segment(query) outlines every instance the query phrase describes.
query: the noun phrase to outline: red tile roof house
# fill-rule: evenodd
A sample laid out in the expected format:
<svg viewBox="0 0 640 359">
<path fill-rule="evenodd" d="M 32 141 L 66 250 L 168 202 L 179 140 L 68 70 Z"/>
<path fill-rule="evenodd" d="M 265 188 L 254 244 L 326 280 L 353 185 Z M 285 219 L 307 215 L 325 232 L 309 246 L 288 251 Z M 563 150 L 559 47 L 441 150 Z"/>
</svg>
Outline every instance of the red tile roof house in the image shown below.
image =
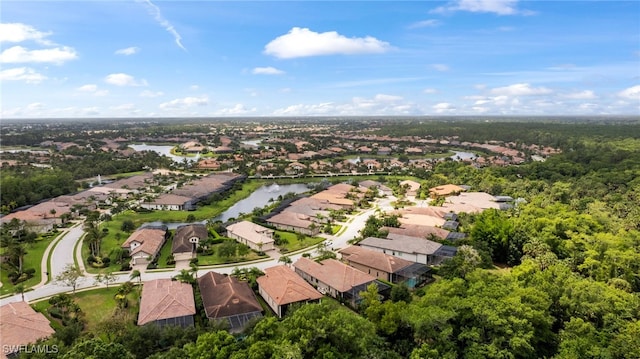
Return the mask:
<svg viewBox="0 0 640 359">
<path fill-rule="evenodd" d="M 394 283 L 405 283 L 409 288 L 413 288 L 425 282 L 431 277 L 429 273 L 432 270 L 425 265 L 359 246 L 350 246 L 339 251 L 342 256 L 342 260 L 351 266 L 359 270 L 372 275 L 379 279 Z"/>
<path fill-rule="evenodd" d="M 265 275 L 256 279 L 259 287 L 259 293 L 276 314 L 280 318 L 285 315 L 290 305 L 294 303 L 302 303 L 317 302 L 324 296 L 316 290 L 286 265 L 278 265 L 280 266 L 271 267 L 264 270 Z"/>
<path fill-rule="evenodd" d="M 335 259 L 329 259 L 319 262 L 314 261 L 304 257 L 302 257 L 294 263 L 295 272 L 308 282 L 317 288 L 320 293 L 327 294 L 335 298 L 349 303 L 352 305 L 358 304 L 361 300 L 359 293 L 366 290 L 367 286 L 373 283 L 377 284 L 379 292 L 387 290 L 389 287 L 378 281 L 371 275 L 349 266 Z"/>
<path fill-rule="evenodd" d="M 149 227 L 147 228 L 142 228 L 136 231 L 123 243 L 121 247 L 127 249 L 131 257 L 131 265 L 142 264 L 148 264 L 152 262 L 158 254 L 166 239 L 166 228 Z"/>
<path fill-rule="evenodd" d="M 246 282 L 240 282 L 234 277 L 225 275 L 211 271 L 197 279 L 206 315 L 210 320 L 227 324 L 230 332 L 241 332 L 251 320 L 262 317 L 262 308 L 257 300 L 253 291 Z"/>
<path fill-rule="evenodd" d="M 305 214 L 287 211 L 284 211 L 265 220 L 270 224 L 281 230 L 288 231 L 292 231 L 311 236 L 315 236 L 319 233 L 321 226 L 312 221 L 310 216 Z"/>
<path fill-rule="evenodd" d="M 393 233 L 389 233 L 386 238 L 368 237 L 358 243 L 359 246 L 419 263 L 430 265 L 438 265 L 446 258 L 453 256 L 443 253 L 443 250 L 449 251 L 450 247 L 424 238 L 414 237 Z"/>
<path fill-rule="evenodd" d="M 178 226 L 175 232 L 172 244 L 172 253 L 176 261 L 183 260 L 189 260 L 195 257 L 197 248 L 200 242 L 207 240 L 209 235 L 207 228 L 204 224 L 190 224 L 188 225 Z"/>
<path fill-rule="evenodd" d="M 0 307 L 0 339 L 2 346 L 0 353 L 0 359 L 11 357 L 22 351 L 30 349 L 29 344 L 33 344 L 40 339 L 44 339 L 49 337 L 54 334 L 54 330 L 52 329 L 48 320 L 42 313 L 38 313 L 25 302 L 23 301 L 6 304 Z"/>
<path fill-rule="evenodd" d="M 248 246 L 255 251 L 267 251 L 275 249 L 275 242 L 273 238 L 273 230 L 248 221 L 242 221 L 233 224 L 226 227 L 227 231 L 227 236 L 230 238 L 235 239 L 239 242 Z"/>
<path fill-rule="evenodd" d="M 194 326 L 194 315 L 196 314 L 195 303 L 193 292 L 193 287 L 189 284 L 169 279 L 158 279 L 144 282 L 143 285 L 140 302 L 140 307 L 137 324 L 140 326 L 147 324 L 154 323 L 161 327 L 171 325 L 185 327 Z"/>
<path fill-rule="evenodd" d="M 160 194 L 157 198 L 150 202 L 142 202 L 139 206 L 146 209 L 157 210 L 185 210 L 189 204 L 192 200 L 192 198 L 173 194 Z"/>
</svg>

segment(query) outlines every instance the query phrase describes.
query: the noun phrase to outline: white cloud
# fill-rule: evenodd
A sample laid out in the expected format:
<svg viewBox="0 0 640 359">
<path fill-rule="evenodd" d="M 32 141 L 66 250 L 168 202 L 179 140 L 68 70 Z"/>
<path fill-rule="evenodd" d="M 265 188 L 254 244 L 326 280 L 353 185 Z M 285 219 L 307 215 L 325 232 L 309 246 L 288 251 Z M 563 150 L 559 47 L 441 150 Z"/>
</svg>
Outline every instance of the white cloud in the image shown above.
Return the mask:
<svg viewBox="0 0 640 359">
<path fill-rule="evenodd" d="M 77 88 L 78 91 L 83 92 L 95 92 L 97 89 L 97 85 L 93 84 L 86 84 L 88 85 L 84 85 Z"/>
<path fill-rule="evenodd" d="M 158 106 L 162 109 L 183 108 L 187 108 L 195 106 L 206 106 L 209 102 L 208 97 L 205 95 L 198 97 L 188 97 L 175 99 L 171 101 L 159 104 L 161 105 Z"/>
<path fill-rule="evenodd" d="M 21 67 L 19 68 L 13 68 L 0 71 L 0 80 L 5 81 L 23 81 L 34 84 L 39 83 L 47 78 L 47 77 L 35 71 L 34 69 L 25 67 Z"/>
<path fill-rule="evenodd" d="M 374 100 L 378 102 L 393 102 L 400 101 L 404 98 L 400 96 L 389 95 L 383 94 L 378 94 L 374 96 Z"/>
<path fill-rule="evenodd" d="M 410 102 L 404 101 L 402 97 L 382 94 L 378 94 L 372 98 L 355 97 L 349 102 L 340 103 L 332 102 L 326 102 L 314 104 L 297 104 L 275 110 L 271 115 L 280 116 L 312 116 L 335 115 L 339 116 L 370 115 L 418 115 L 426 113 L 415 104 Z"/>
<path fill-rule="evenodd" d="M 141 92 L 139 96 L 141 97 L 152 98 L 158 97 L 164 95 L 164 93 L 160 91 L 155 92 L 153 91 L 145 90 Z"/>
<path fill-rule="evenodd" d="M 513 15 L 520 14 L 529 15 L 534 13 L 527 10 L 521 10 L 517 9 L 518 0 L 453 0 L 446 4 L 431 11 L 433 13 L 445 13 L 459 11 L 464 11 L 482 13 L 492 13 L 500 15 Z"/>
<path fill-rule="evenodd" d="M 236 104 L 236 105 L 230 108 L 224 108 L 219 110 L 215 112 L 215 115 L 222 116 L 226 116 L 245 115 L 247 114 L 256 112 L 256 108 L 247 109 L 244 105 L 240 104 Z"/>
<path fill-rule="evenodd" d="M 423 93 L 428 94 L 434 94 L 438 92 L 437 89 L 431 88 L 427 88 L 423 90 Z"/>
<path fill-rule="evenodd" d="M 189 89 L 192 91 L 196 91 L 200 89 L 200 86 L 198 85 L 193 85 L 189 86 Z"/>
<path fill-rule="evenodd" d="M 441 25 L 441 21 L 434 19 L 427 19 L 429 20 L 425 20 L 413 23 L 408 26 L 409 29 L 421 28 L 428 27 L 436 27 Z"/>
<path fill-rule="evenodd" d="M 137 47 L 129 47 L 127 48 L 119 49 L 115 51 L 115 54 L 119 55 L 123 55 L 127 56 L 132 55 L 138 53 L 140 49 Z"/>
<path fill-rule="evenodd" d="M 264 53 L 275 57 L 284 59 L 304 57 L 341 54 L 344 55 L 349 55 L 371 53 L 384 53 L 392 47 L 388 43 L 369 36 L 362 38 L 348 38 L 334 31 L 329 32 L 319 33 L 312 31 L 307 28 L 294 27 L 287 34 L 280 36 L 268 43 L 265 47 Z"/>
<path fill-rule="evenodd" d="M 593 99 L 597 97 L 592 90 L 585 90 L 583 91 L 566 94 L 563 97 L 570 99 L 576 99 L 580 100 L 589 99 Z"/>
<path fill-rule="evenodd" d="M 4 50 L 0 55 L 0 63 L 50 63 L 61 64 L 67 61 L 76 59 L 78 56 L 74 49 L 69 47 L 58 47 L 49 49 L 31 50 L 25 48 L 21 46 L 14 46 Z"/>
<path fill-rule="evenodd" d="M 518 96 L 528 96 L 549 94 L 553 91 L 544 87 L 539 87 L 537 88 L 531 87 L 531 85 L 527 83 L 520 83 L 503 87 L 493 88 L 490 92 L 495 95 Z"/>
<path fill-rule="evenodd" d="M 432 64 L 431 67 L 437 71 L 441 72 L 445 72 L 450 70 L 450 68 L 448 65 L 444 64 Z"/>
<path fill-rule="evenodd" d="M 80 92 L 89 93 L 90 93 L 96 96 L 104 96 L 108 94 L 108 90 L 99 90 L 97 85 L 95 84 L 89 84 L 78 87 L 76 90 Z"/>
<path fill-rule="evenodd" d="M 277 69 L 273 67 L 257 67 L 252 70 L 252 74 L 271 75 L 280 75 L 285 74 L 285 72 L 281 70 Z"/>
<path fill-rule="evenodd" d="M 33 40 L 42 44 L 51 44 L 45 38 L 52 34 L 49 32 L 42 32 L 37 30 L 32 26 L 20 23 L 0 23 L 0 43 L 7 42 L 17 43 L 29 40 Z"/>
<path fill-rule="evenodd" d="M 634 100 L 640 100 L 640 85 L 636 85 L 636 86 L 631 87 L 624 90 L 618 93 L 618 96 L 624 98 Z"/>
<path fill-rule="evenodd" d="M 433 110 L 437 113 L 441 113 L 439 114 L 446 113 L 450 113 L 455 111 L 456 107 L 450 103 L 443 102 L 432 106 Z"/>
<path fill-rule="evenodd" d="M 180 48 L 186 51 L 186 49 L 181 42 L 182 38 L 181 36 L 170 22 L 163 17 L 161 13 L 159 8 L 149 0 L 145 0 L 150 12 L 154 17 L 155 20 L 168 32 L 173 36 L 176 43 Z"/>
<path fill-rule="evenodd" d="M 104 81 L 109 84 L 117 86 L 146 86 L 147 84 L 146 80 L 142 80 L 140 81 L 136 80 L 133 76 L 123 73 L 113 73 L 115 74 L 110 74 L 105 77 Z"/>
</svg>

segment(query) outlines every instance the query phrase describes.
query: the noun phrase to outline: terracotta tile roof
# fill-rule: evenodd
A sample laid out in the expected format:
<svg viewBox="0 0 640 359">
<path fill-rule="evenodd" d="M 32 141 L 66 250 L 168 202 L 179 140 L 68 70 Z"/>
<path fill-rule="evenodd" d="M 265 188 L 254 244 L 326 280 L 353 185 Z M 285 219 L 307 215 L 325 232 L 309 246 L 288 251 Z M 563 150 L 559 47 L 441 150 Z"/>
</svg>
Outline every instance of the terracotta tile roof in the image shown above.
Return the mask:
<svg viewBox="0 0 640 359">
<path fill-rule="evenodd" d="M 350 246 L 339 251 L 343 255 L 343 259 L 349 263 L 355 263 L 359 264 L 388 273 L 394 273 L 414 263 L 410 261 L 380 252 L 362 247 L 358 246 Z"/>
<path fill-rule="evenodd" d="M 168 279 L 158 279 L 153 281 L 144 282 L 141 297 L 139 314 L 138 319 L 138 325 L 143 325 L 157 320 L 180 317 L 184 316 L 195 315 L 196 312 L 192 286 L 188 284 Z"/>
<path fill-rule="evenodd" d="M 193 243 L 189 242 L 191 238 L 197 237 L 199 241 L 207 240 L 208 236 L 208 232 L 206 226 L 203 224 L 191 224 L 177 227 L 175 232 L 173 241 L 172 246 L 172 253 L 187 252 L 192 252 L 193 248 Z"/>
<path fill-rule="evenodd" d="M 43 314 L 37 312 L 33 309 L 25 302 L 15 302 L 4 305 L 0 307 L 0 334 L 1 344 L 13 346 L 30 344 L 35 342 L 39 339 L 46 338 L 52 335 L 54 331 L 51 327 L 49 322 Z M 4 350 L 0 350 L 0 358 L 7 358 L 6 354 Z"/>
<path fill-rule="evenodd" d="M 440 226 L 444 225 L 446 221 L 441 217 L 436 217 L 428 215 L 418 214 L 412 213 L 408 213 L 404 212 L 398 220 L 402 225 L 408 224 L 409 225 L 417 225 L 436 226 Z"/>
<path fill-rule="evenodd" d="M 445 238 L 449 235 L 449 231 L 441 228 L 430 226 L 404 224 L 399 228 L 387 227 L 383 227 L 380 229 L 388 231 L 391 234 L 396 234 L 409 236 L 413 237 L 428 238 L 432 234 L 440 238 Z"/>
<path fill-rule="evenodd" d="M 157 205 L 183 205 L 187 202 L 193 199 L 192 198 L 168 193 L 169 194 L 162 194 L 150 202 L 144 202 Z"/>
<path fill-rule="evenodd" d="M 283 305 L 297 302 L 320 299 L 324 296 L 316 290 L 309 284 L 286 265 L 281 265 L 264 269 L 265 275 L 257 279 L 258 284 L 262 290 L 268 294 L 278 305 Z"/>
<path fill-rule="evenodd" d="M 271 236 L 274 231 L 273 230 L 248 221 L 241 221 L 226 227 L 227 231 L 236 235 L 244 239 L 257 245 L 260 243 L 265 244 L 274 242 L 274 240 Z"/>
<path fill-rule="evenodd" d="M 141 228 L 134 232 L 122 245 L 123 248 L 130 248 L 132 243 L 134 241 L 142 244 L 131 251 L 131 255 L 141 252 L 151 255 L 157 254 L 164 243 L 165 239 L 166 230 L 157 228 Z"/>
<path fill-rule="evenodd" d="M 309 228 L 313 222 L 312 222 L 310 216 L 302 214 L 293 212 L 284 211 L 273 216 L 266 221 L 270 223 L 301 228 Z"/>
<path fill-rule="evenodd" d="M 455 185 L 451 184 L 447 184 L 445 185 L 437 186 L 429 189 L 429 192 L 434 195 L 439 196 L 444 196 L 465 191 L 466 190 L 462 187 Z"/>
<path fill-rule="evenodd" d="M 239 314 L 258 312 L 262 312 L 262 307 L 258 302 L 253 292 L 247 283 L 238 281 L 235 277 L 225 275 L 211 271 L 200 277 L 198 281 L 205 311 L 208 318 L 215 319 L 223 318 Z"/>
<path fill-rule="evenodd" d="M 343 207 L 335 204 L 331 204 L 329 201 L 315 198 L 307 197 L 303 197 L 291 203 L 290 206 L 296 206 L 300 205 L 309 206 L 315 209 L 322 210 L 327 210 L 331 209 L 335 210 L 339 210 L 343 209 Z"/>
<path fill-rule="evenodd" d="M 334 259 L 328 259 L 319 263 L 304 257 L 300 257 L 294 265 L 296 269 L 308 274 L 335 289 L 341 292 L 345 292 L 359 285 L 374 281 L 376 278 L 368 274 L 347 265 Z"/>
<path fill-rule="evenodd" d="M 440 248 L 442 244 L 422 238 L 413 237 L 389 233 L 386 239 L 371 237 L 366 238 L 359 243 L 361 246 L 378 248 L 407 253 L 413 253 L 431 255 Z"/>
</svg>

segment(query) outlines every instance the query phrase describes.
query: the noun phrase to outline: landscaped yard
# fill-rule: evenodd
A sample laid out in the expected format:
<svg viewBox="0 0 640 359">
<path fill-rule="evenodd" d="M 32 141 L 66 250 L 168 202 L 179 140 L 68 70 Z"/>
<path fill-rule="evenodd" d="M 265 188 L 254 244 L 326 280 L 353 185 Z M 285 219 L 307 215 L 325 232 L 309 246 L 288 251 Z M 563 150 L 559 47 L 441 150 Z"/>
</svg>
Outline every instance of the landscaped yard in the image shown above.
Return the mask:
<svg viewBox="0 0 640 359">
<path fill-rule="evenodd" d="M 72 296 L 74 300 L 80 307 L 83 313 L 86 324 L 85 330 L 91 330 L 96 328 L 97 324 L 113 315 L 118 305 L 115 296 L 118 291 L 119 286 L 111 286 L 108 288 L 101 288 L 87 291 L 79 292 Z M 134 318 L 137 318 L 139 302 L 139 288 L 135 287 L 127 296 L 128 302 L 127 312 Z M 34 304 L 36 310 L 45 314 L 50 321 L 57 323 L 57 321 L 48 315 L 47 310 L 50 306 L 48 300 L 44 300 Z"/>
<path fill-rule="evenodd" d="M 167 264 L 167 260 L 172 254 L 172 246 L 173 238 L 169 238 L 165 243 L 161 249 L 161 250 L 159 254 L 157 264 L 158 264 L 157 268 L 175 268 L 175 263 L 170 265 Z"/>
<path fill-rule="evenodd" d="M 292 232 L 288 232 L 276 230 L 275 234 L 279 235 L 281 239 L 286 239 L 287 243 L 283 245 L 278 246 L 282 253 L 286 253 L 295 251 L 306 248 L 311 247 L 320 243 L 326 239 L 321 237 L 315 237 L 305 236 L 299 240 L 298 234 Z"/>
<path fill-rule="evenodd" d="M 210 246 L 213 250 L 213 255 L 202 255 L 200 252 L 197 257 L 199 266 L 216 265 L 222 264 L 237 263 L 246 262 L 269 257 L 266 255 L 260 255 L 254 251 L 249 251 L 249 253 L 245 256 L 221 257 L 218 253 L 218 248 L 224 244 L 221 243 Z"/>
<path fill-rule="evenodd" d="M 124 241 L 128 238 L 131 233 L 122 231 L 122 224 L 127 220 L 133 221 L 135 228 L 139 228 L 143 224 L 151 222 L 163 222 L 167 223 L 178 222 L 187 222 L 187 217 L 191 215 L 198 221 L 214 218 L 222 213 L 238 201 L 247 197 L 258 188 L 264 185 L 265 181 L 248 181 L 243 184 L 242 189 L 231 194 L 228 198 L 218 201 L 211 205 L 207 206 L 200 206 L 196 211 L 154 211 L 147 213 L 139 213 L 132 211 L 126 211 L 114 216 L 111 221 L 105 222 L 101 225 L 101 228 L 107 228 L 108 232 L 102 241 L 101 250 L 103 256 L 109 255 L 115 248 L 119 248 Z M 83 242 L 82 254 L 88 272 L 95 273 L 119 270 L 121 266 L 113 262 L 113 257 L 111 263 L 108 267 L 97 269 L 90 266 L 86 263 L 89 252 L 88 246 Z"/>
<path fill-rule="evenodd" d="M 20 283 L 26 288 L 33 286 L 39 283 L 41 279 L 41 264 L 42 258 L 47 247 L 58 234 L 52 235 L 47 234 L 39 237 L 34 244 L 26 244 L 26 249 L 27 253 L 24 257 L 23 262 L 23 269 L 34 268 L 35 272 L 33 277 Z M 3 285 L 0 289 L 0 295 L 10 294 L 14 292 L 15 287 L 8 278 L 9 269 L 9 264 L 3 264 L 0 273 L 0 279 Z"/>
</svg>

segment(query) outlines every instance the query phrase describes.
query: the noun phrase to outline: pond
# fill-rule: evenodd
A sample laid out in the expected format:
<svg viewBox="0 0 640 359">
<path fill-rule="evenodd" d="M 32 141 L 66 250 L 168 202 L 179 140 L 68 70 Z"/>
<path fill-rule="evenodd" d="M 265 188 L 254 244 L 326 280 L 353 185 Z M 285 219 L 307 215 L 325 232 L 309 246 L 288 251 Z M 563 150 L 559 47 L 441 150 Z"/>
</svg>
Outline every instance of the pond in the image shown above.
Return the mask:
<svg viewBox="0 0 640 359">
<path fill-rule="evenodd" d="M 476 154 L 470 152 L 458 151 L 454 151 L 455 153 L 454 155 L 450 156 L 451 159 L 461 161 L 468 160 L 472 160 L 478 157 Z"/>
<path fill-rule="evenodd" d="M 153 151 L 161 155 L 165 155 L 171 158 L 176 162 L 181 162 L 185 159 L 190 160 L 197 161 L 199 156 L 191 157 L 173 155 L 170 150 L 176 146 L 162 145 L 157 145 L 137 144 L 133 144 L 128 146 L 136 151 L 140 152 L 141 151 Z"/>
<path fill-rule="evenodd" d="M 303 193 L 309 190 L 306 184 L 291 184 L 283 185 L 273 184 L 260 187 L 248 197 L 236 203 L 220 215 L 212 219 L 214 221 L 220 221 L 225 222 L 231 218 L 237 218 L 240 213 L 251 213 L 255 207 L 263 207 L 269 204 L 270 200 L 275 200 L 280 196 L 292 192 L 298 194 Z M 157 221 L 155 222 L 147 222 L 141 227 L 166 225 L 169 229 L 176 229 L 179 225 L 191 224 L 189 223 L 166 223 Z M 206 224 L 207 220 L 199 222 L 192 222 Z"/>
</svg>

